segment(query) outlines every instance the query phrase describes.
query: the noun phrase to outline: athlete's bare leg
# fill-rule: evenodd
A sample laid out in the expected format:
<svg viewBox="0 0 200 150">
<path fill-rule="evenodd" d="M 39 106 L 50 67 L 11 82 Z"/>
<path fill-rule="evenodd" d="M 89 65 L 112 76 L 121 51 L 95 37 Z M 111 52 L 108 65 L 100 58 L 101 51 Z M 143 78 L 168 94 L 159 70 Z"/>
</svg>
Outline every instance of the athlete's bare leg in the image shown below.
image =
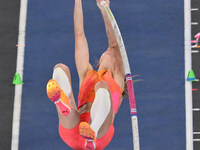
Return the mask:
<svg viewBox="0 0 200 150">
<path fill-rule="evenodd" d="M 110 101 L 111 105 L 110 110 L 105 120 L 101 126 L 97 134 L 98 135 L 97 138 L 100 138 L 104 136 L 107 132 L 112 122 L 113 122 L 114 116 L 112 101 L 111 94 L 110 97 Z M 103 88 L 107 90 L 108 90 L 109 94 L 110 94 L 109 84 L 108 86 L 107 82 L 103 81 L 98 82 L 95 86 L 95 91 L 96 93 L 98 89 Z"/>
<path fill-rule="evenodd" d="M 91 116 L 91 120 L 90 124 L 83 122 L 80 124 L 79 129 L 80 135 L 87 139 L 93 139 L 95 142 L 95 139 L 102 138 L 107 132 L 110 127 L 110 126 L 113 121 L 114 113 L 113 111 L 112 100 L 108 83 L 104 81 L 99 81 L 95 86 L 95 98 L 93 103 L 92 104 L 90 112 Z"/>
<path fill-rule="evenodd" d="M 71 111 L 69 115 L 65 116 L 63 116 L 60 112 L 58 107 L 56 106 L 58 114 L 59 119 L 59 123 L 65 128 L 70 129 L 76 127 L 80 121 L 80 117 L 78 112 L 77 109 L 75 102 L 75 101 L 72 89 L 71 78 L 70 70 L 69 69 L 66 65 L 62 64 L 57 64 L 54 68 L 54 70 L 59 68 L 63 70 L 67 76 L 69 80 L 71 88 L 71 92 L 69 96 L 71 107 Z M 60 76 L 56 77 L 59 78 L 59 77 Z M 64 80 L 63 82 L 65 82 Z"/>
</svg>

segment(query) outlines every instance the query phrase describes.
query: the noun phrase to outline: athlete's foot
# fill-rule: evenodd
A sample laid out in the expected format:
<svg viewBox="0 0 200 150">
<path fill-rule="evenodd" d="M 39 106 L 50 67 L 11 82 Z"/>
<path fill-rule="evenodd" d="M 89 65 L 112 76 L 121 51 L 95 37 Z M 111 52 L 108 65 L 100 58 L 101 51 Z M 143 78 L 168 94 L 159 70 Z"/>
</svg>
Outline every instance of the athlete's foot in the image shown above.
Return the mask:
<svg viewBox="0 0 200 150">
<path fill-rule="evenodd" d="M 61 114 L 65 116 L 69 115 L 71 111 L 70 99 L 68 98 L 64 92 L 60 87 L 56 81 L 57 80 L 51 79 L 47 84 L 47 95 L 49 99 L 57 105 Z"/>
<path fill-rule="evenodd" d="M 86 139 L 85 148 L 87 150 L 95 150 L 96 147 L 95 140 L 96 142 L 95 133 L 87 122 L 81 122 L 79 126 L 79 132 L 82 137 Z"/>
</svg>

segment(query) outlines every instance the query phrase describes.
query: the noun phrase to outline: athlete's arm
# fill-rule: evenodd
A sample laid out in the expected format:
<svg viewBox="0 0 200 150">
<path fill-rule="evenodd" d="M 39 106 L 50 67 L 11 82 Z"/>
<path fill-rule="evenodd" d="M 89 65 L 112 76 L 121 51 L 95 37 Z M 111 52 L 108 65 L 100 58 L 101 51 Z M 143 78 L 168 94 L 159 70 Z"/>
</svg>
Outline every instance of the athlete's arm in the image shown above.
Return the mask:
<svg viewBox="0 0 200 150">
<path fill-rule="evenodd" d="M 96 0 L 97 2 L 97 6 L 98 6 L 100 10 L 105 24 L 106 32 L 108 40 L 109 47 L 112 52 L 113 48 L 116 54 L 116 52 L 115 50 L 119 51 L 118 43 L 117 42 L 112 26 L 108 17 L 104 9 L 100 4 L 100 2 L 103 0 Z M 107 3 L 110 3 L 108 2 L 110 1 L 106 0 Z"/>
<path fill-rule="evenodd" d="M 124 89 L 124 70 L 121 55 L 117 40 L 113 29 L 109 18 L 106 13 L 103 7 L 103 6 L 100 5 L 100 2 L 103 0 L 95 0 L 97 1 L 97 5 L 99 8 L 103 17 L 105 25 L 107 35 L 109 46 L 110 51 L 112 54 L 112 59 L 115 59 L 115 66 L 113 70 L 112 69 L 113 76 L 115 80 L 122 89 Z M 109 3 L 109 0 L 104 0 L 108 3 Z"/>
<path fill-rule="evenodd" d="M 75 0 L 74 13 L 74 26 L 75 44 L 75 59 L 77 70 L 79 75 L 80 81 L 83 80 L 87 71 L 92 68 L 89 62 L 89 52 L 87 40 L 85 36 L 84 30 L 83 19 L 82 1 L 83 0 Z"/>
<path fill-rule="evenodd" d="M 113 29 L 109 18 L 106 13 L 103 7 L 103 6 L 100 5 L 100 2 L 103 0 L 95 0 L 97 1 L 97 5 L 99 8 L 103 17 L 103 18 L 105 25 L 105 26 L 108 40 L 110 52 L 111 53 L 113 57 L 112 58 L 115 62 L 115 66 L 112 71 L 113 71 L 113 75 L 115 79 L 116 73 L 124 72 L 122 60 L 120 51 L 116 37 Z M 109 3 L 109 0 L 104 0 L 108 3 Z"/>
</svg>

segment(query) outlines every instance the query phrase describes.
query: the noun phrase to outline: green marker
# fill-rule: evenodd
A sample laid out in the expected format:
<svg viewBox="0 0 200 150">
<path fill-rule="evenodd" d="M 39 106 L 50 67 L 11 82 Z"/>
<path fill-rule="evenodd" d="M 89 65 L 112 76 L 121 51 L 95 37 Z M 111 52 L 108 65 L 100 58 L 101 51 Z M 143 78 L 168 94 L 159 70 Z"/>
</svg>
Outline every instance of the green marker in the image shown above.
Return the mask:
<svg viewBox="0 0 200 150">
<path fill-rule="evenodd" d="M 13 80 L 13 84 L 16 84 L 14 85 L 19 84 L 23 84 L 22 80 L 19 73 L 15 73 L 14 79 Z"/>
<path fill-rule="evenodd" d="M 190 70 L 188 73 L 187 81 L 196 81 L 196 78 L 193 70 Z"/>
</svg>

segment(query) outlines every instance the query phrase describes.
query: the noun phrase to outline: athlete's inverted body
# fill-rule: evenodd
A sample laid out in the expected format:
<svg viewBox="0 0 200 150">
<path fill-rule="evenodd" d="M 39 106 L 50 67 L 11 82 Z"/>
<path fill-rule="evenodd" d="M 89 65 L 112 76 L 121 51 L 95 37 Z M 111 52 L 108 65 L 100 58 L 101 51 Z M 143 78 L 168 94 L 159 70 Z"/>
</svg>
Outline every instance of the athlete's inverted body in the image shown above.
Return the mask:
<svg viewBox="0 0 200 150">
<path fill-rule="evenodd" d="M 47 85 L 47 95 L 56 105 L 59 121 L 59 132 L 62 139 L 67 144 L 73 149 L 104 149 L 110 142 L 114 133 L 113 121 L 122 101 L 122 93 L 124 89 L 125 82 L 124 81 L 124 70 L 120 53 L 113 29 L 107 16 L 102 6 L 99 4 L 101 0 L 97 0 L 97 5 L 100 10 L 104 20 L 108 41 L 108 49 L 101 55 L 99 62 L 98 69 L 96 72 L 89 62 L 89 50 L 87 41 L 84 32 L 83 21 L 82 0 L 75 0 L 74 15 L 74 24 L 75 46 L 75 58 L 76 66 L 79 77 L 79 87 L 80 89 L 78 99 L 78 107 L 76 106 L 71 83 L 71 77 L 69 68 L 63 64 L 57 64 L 54 68 L 53 75 L 53 79 L 50 80 Z"/>
</svg>

